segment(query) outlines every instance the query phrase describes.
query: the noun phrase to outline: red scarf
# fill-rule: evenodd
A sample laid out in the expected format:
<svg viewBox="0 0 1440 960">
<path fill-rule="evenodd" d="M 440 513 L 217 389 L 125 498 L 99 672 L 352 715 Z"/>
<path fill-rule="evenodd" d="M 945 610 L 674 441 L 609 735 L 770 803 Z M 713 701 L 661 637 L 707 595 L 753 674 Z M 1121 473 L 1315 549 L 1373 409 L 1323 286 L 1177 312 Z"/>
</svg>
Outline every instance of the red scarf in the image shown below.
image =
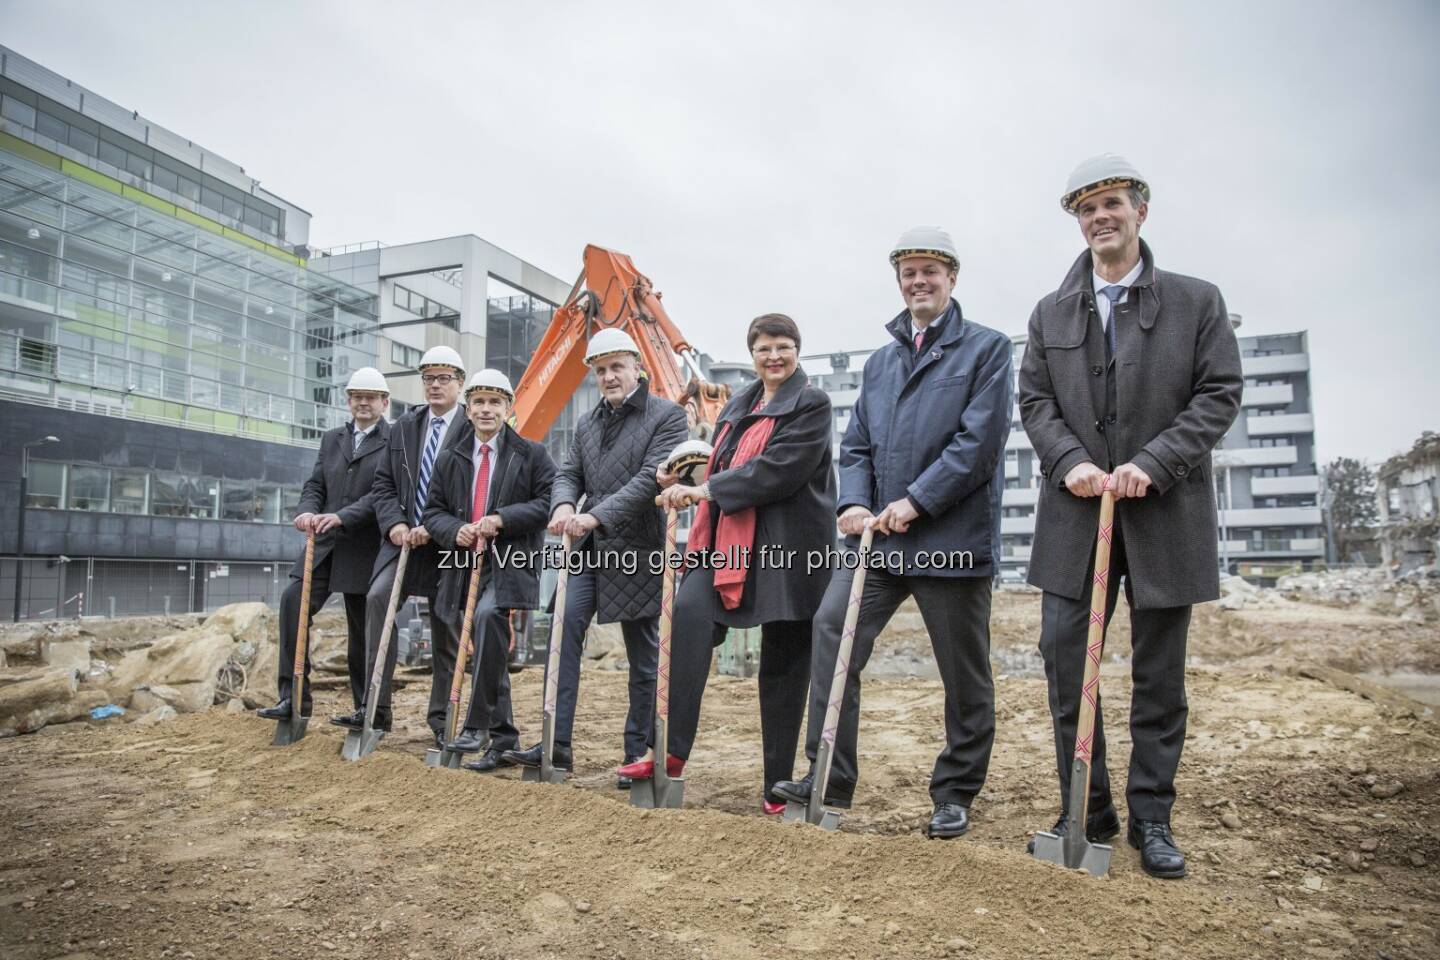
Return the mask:
<svg viewBox="0 0 1440 960">
<path fill-rule="evenodd" d="M 734 610 L 740 605 L 749 565 L 749 555 L 753 552 L 756 527 L 756 511 L 753 506 L 733 513 L 721 512 L 716 526 L 715 549 L 726 555 L 727 565 L 715 570 L 714 585 L 725 609 Z M 762 415 L 741 435 L 730 464 L 731 469 L 737 468 L 762 452 L 774 430 L 775 417 Z M 710 501 L 702 501 L 698 505 L 687 543 L 687 553 L 710 549 Z M 722 427 L 708 464 L 707 475 L 715 470 L 717 459 L 733 423 L 728 420 Z M 731 567 L 728 562 L 733 557 L 739 564 Z"/>
</svg>

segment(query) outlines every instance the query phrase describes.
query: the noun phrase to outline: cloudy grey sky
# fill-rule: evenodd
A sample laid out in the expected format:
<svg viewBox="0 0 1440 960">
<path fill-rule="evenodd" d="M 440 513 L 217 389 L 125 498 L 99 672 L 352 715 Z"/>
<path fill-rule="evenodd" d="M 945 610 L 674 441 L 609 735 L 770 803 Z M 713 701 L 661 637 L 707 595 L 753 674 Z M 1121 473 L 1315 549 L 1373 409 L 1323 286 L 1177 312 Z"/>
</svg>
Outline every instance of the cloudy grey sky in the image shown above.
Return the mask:
<svg viewBox="0 0 1440 960">
<path fill-rule="evenodd" d="M 270 189 L 313 212 L 312 241 L 321 246 L 370 239 L 395 243 L 473 232 L 568 280 L 587 241 L 627 251 L 663 292 L 672 316 L 700 348 L 722 358 L 742 357 L 744 324 L 760 311 L 788 311 L 802 324 L 805 353 L 876 346 L 900 302 L 885 257 L 899 231 L 916 223 L 942 223 L 956 236 L 963 262 L 957 294 L 968 315 L 1008 333 L 1021 332 L 1036 299 L 1056 286 L 1083 243 L 1056 201 L 1076 161 L 1101 150 L 1125 153 L 1151 180 L 1155 196 L 1144 232 L 1162 267 L 1216 281 L 1249 333 L 1310 331 L 1319 460 L 1345 455 L 1377 459 L 1406 448 L 1422 429 L 1440 429 L 1440 239 L 1440 6 L 1432 2 L 1131 4 L 1102 6 L 944 3 L 645 4 L 44 2 L 0 0 L 0 38 L 26 56 L 241 164 Z"/>
</svg>

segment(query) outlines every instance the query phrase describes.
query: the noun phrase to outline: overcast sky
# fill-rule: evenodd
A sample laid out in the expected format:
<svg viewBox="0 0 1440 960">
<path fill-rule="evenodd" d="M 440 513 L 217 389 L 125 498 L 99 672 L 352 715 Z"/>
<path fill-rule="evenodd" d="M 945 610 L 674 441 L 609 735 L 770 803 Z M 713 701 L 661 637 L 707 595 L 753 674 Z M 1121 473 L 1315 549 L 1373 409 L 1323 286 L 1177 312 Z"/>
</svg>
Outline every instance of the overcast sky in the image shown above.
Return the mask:
<svg viewBox="0 0 1440 960">
<path fill-rule="evenodd" d="M 1440 239 L 1440 3 L 1358 3 L 998 4 L 279 3 L 0 2 L 0 39 L 26 56 L 243 166 L 269 189 L 312 212 L 315 246 L 374 239 L 394 244 L 472 232 L 569 281 L 588 242 L 626 251 L 665 294 L 670 314 L 700 348 L 723 360 L 744 357 L 744 326 L 759 312 L 790 312 L 804 332 L 804 353 L 876 346 L 901 303 L 885 256 L 900 231 L 917 223 L 941 223 L 955 236 L 963 263 L 956 294 L 969 317 L 1009 333 L 1022 332 L 1035 300 L 1055 287 L 1083 245 L 1076 225 L 1057 206 L 1066 175 L 1079 159 L 1105 150 L 1125 154 L 1149 178 L 1155 194 L 1143 233 L 1161 267 L 1217 282 L 1246 334 L 1309 330 L 1320 462 L 1342 455 L 1377 459 L 1407 448 L 1422 429 L 1440 429 Z"/>
</svg>

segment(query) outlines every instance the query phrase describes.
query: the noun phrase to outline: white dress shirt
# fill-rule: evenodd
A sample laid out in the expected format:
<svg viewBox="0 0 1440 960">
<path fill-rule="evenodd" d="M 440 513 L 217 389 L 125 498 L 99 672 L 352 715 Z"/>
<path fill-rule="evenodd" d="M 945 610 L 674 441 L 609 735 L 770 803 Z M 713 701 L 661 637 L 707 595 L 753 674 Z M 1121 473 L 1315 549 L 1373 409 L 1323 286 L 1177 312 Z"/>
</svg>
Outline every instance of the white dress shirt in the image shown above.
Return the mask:
<svg viewBox="0 0 1440 960">
<path fill-rule="evenodd" d="M 1092 272 L 1093 289 L 1095 294 L 1096 308 L 1101 320 L 1102 327 L 1108 327 L 1109 316 L 1111 311 L 1111 304 L 1109 298 L 1100 291 L 1105 287 L 1115 285 L 1106 280 L 1097 273 Z M 1128 301 L 1128 289 L 1139 277 L 1145 265 L 1142 257 L 1131 270 L 1116 283 L 1127 288 L 1120 298 L 1119 302 L 1124 303 Z"/>
</svg>

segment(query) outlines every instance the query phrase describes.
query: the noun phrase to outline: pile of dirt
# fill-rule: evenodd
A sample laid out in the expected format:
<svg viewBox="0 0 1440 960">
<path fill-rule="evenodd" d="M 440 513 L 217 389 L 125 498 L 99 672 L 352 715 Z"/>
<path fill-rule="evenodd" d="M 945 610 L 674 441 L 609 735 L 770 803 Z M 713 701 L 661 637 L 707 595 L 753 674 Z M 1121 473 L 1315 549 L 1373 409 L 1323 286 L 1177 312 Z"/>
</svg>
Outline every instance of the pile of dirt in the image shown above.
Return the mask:
<svg viewBox="0 0 1440 960">
<path fill-rule="evenodd" d="M 1440 920 L 1440 845 L 1432 826 L 1440 812 L 1440 729 L 1400 698 L 1382 703 L 1314 678 L 1190 670 L 1191 725 L 1174 823 L 1192 864 L 1189 880 L 1163 883 L 1140 874 L 1133 851 L 1118 846 L 1110 878 L 1099 882 L 1028 858 L 1024 839 L 1053 818 L 1057 803 L 1043 680 L 1012 678 L 999 682 L 997 742 L 970 836 L 948 843 L 923 840 L 916 831 L 931 809 L 925 783 L 941 739 L 943 694 L 937 682 L 914 680 L 867 681 L 861 732 L 862 782 L 839 835 L 778 823 L 758 813 L 760 753 L 755 681 L 717 677 L 710 685 L 682 811 L 638 811 L 613 786 L 626 693 L 624 675 L 587 669 L 576 731 L 577 775 L 563 788 L 525 784 L 511 770 L 494 777 L 424 767 L 424 689 L 397 693 L 397 729 L 358 765 L 338 758 L 342 731 L 317 722 L 294 748 L 270 748 L 271 724 L 214 710 L 155 727 L 66 725 L 0 744 L 6 811 L 0 841 L 11 852 L 0 879 L 0 954 L 22 960 L 85 954 L 115 958 L 207 956 L 405 958 L 771 958 L 781 953 L 837 957 L 1275 957 L 1431 957 Z M 1128 680 L 1108 665 L 1104 680 L 1117 798 L 1123 795 Z M 538 730 L 539 670 L 516 676 L 516 719 L 528 737 Z M 316 715 L 346 707 L 342 693 L 321 691 Z"/>
</svg>

